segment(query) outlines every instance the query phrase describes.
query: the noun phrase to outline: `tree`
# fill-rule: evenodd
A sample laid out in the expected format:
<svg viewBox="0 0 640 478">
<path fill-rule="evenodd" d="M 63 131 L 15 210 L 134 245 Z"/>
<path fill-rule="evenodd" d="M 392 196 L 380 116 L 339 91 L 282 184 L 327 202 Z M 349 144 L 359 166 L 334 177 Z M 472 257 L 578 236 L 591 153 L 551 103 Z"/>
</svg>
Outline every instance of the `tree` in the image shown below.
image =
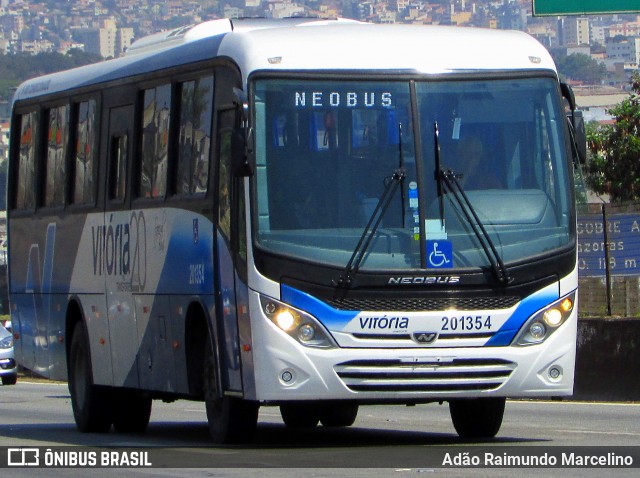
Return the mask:
<svg viewBox="0 0 640 478">
<path fill-rule="evenodd" d="M 555 58 L 557 67 L 562 77 L 568 78 L 585 82 L 589 84 L 600 84 L 606 73 L 606 68 L 604 64 L 593 59 L 588 55 L 576 53 L 566 56 L 560 56 Z"/>
<path fill-rule="evenodd" d="M 640 75 L 635 74 L 631 81 L 632 91 L 629 96 L 609 111 L 616 122 L 612 125 L 587 125 L 587 139 L 591 157 L 587 170 L 587 183 L 597 194 L 609 194 L 612 201 L 640 200 Z"/>
</svg>

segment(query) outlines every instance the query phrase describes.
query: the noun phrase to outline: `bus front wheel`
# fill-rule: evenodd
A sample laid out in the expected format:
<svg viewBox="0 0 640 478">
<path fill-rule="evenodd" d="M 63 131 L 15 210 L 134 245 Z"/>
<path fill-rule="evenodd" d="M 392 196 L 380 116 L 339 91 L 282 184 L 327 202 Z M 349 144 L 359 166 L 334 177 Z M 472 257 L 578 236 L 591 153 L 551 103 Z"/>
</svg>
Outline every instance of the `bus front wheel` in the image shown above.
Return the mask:
<svg viewBox="0 0 640 478">
<path fill-rule="evenodd" d="M 204 374 L 203 380 L 205 404 L 210 433 L 215 444 L 244 443 L 250 441 L 256 429 L 257 425 L 259 407 L 258 403 L 244 400 L 236 397 L 222 396 L 218 392 L 217 371 L 216 362 L 211 342 L 208 338 L 205 345 L 204 362 L 203 370 Z"/>
<path fill-rule="evenodd" d="M 108 432 L 111 426 L 111 418 L 110 401 L 108 395 L 108 389 L 94 385 L 87 328 L 83 322 L 78 322 L 74 328 L 69 351 L 69 380 L 68 384 L 70 393 L 74 418 L 78 429 L 82 432 L 96 432 L 103 433 Z"/>
<path fill-rule="evenodd" d="M 358 413 L 359 407 L 357 404 L 343 403 L 338 403 L 336 404 L 330 404 L 325 406 L 322 410 L 320 416 L 320 420 L 323 426 L 328 427 L 347 427 L 353 425 L 356 419 Z"/>
<path fill-rule="evenodd" d="M 449 401 L 449 405 L 450 413 L 455 430 L 461 438 L 493 438 L 498 432 L 502 423 L 505 407 L 506 399 L 501 397 L 495 398 L 486 398 L 462 399 Z"/>
<path fill-rule="evenodd" d="M 311 403 L 307 404 L 288 404 L 279 406 L 282 419 L 286 426 L 290 428 L 312 428 L 316 427 L 320 419 L 321 410 L 316 403 Z"/>
</svg>

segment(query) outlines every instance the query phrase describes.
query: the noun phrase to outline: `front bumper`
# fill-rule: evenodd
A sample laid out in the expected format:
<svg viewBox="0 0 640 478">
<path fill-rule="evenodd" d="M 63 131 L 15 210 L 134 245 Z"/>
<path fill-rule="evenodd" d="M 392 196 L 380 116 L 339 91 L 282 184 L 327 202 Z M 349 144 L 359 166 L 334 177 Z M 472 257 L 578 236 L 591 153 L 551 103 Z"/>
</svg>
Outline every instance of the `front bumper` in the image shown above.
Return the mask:
<svg viewBox="0 0 640 478">
<path fill-rule="evenodd" d="M 300 400 L 354 400 L 363 403 L 419 403 L 457 398 L 486 397 L 534 397 L 565 396 L 573 394 L 576 347 L 577 316 L 575 310 L 569 319 L 542 344 L 527 346 L 436 348 L 419 347 L 396 349 L 350 348 L 316 349 L 303 346 L 280 330 L 262 314 L 258 294 L 251 292 L 252 328 L 253 372 L 256 394 L 245 398 L 267 402 L 282 402 Z"/>
</svg>

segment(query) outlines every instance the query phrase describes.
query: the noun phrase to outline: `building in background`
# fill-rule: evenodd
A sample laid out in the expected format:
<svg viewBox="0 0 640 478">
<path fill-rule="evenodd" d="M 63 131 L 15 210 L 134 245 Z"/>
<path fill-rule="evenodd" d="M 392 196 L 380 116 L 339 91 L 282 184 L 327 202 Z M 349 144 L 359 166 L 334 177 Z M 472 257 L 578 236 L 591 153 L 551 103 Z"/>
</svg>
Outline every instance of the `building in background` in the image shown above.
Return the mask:
<svg viewBox="0 0 640 478">
<path fill-rule="evenodd" d="M 86 52 L 97 54 L 105 58 L 115 58 L 123 55 L 126 50 L 132 43 L 134 36 L 134 32 L 133 28 L 122 27 L 117 27 L 115 19 L 111 18 L 100 21 L 97 27 L 77 29 L 73 35 L 76 40 L 83 44 Z"/>
</svg>

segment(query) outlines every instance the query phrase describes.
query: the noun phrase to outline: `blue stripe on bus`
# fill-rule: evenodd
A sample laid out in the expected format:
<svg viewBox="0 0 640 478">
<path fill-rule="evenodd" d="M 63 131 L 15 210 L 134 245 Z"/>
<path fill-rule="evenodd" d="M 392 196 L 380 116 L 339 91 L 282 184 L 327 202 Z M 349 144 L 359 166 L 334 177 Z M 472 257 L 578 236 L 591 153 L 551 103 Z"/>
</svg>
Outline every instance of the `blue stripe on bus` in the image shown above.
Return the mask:
<svg viewBox="0 0 640 478">
<path fill-rule="evenodd" d="M 340 330 L 344 327 L 360 313 L 360 311 L 346 311 L 335 309 L 311 295 L 298 290 L 289 286 L 282 284 L 281 289 L 282 301 L 294 307 L 309 313 L 326 326 L 332 330 Z"/>
<path fill-rule="evenodd" d="M 283 301 L 292 306 L 309 313 L 319 320 L 326 326 L 332 330 L 341 330 L 362 311 L 344 311 L 335 309 L 311 295 L 286 285 L 282 285 L 281 292 Z M 524 323 L 534 314 L 560 298 L 556 287 L 548 287 L 522 300 L 510 318 L 505 322 L 501 328 L 484 346 L 508 346 Z"/>
<path fill-rule="evenodd" d="M 524 323 L 534 314 L 555 301 L 559 299 L 558 287 L 547 287 L 522 300 L 512 315 L 501 328 L 484 346 L 504 346 L 509 345 Z"/>
</svg>

